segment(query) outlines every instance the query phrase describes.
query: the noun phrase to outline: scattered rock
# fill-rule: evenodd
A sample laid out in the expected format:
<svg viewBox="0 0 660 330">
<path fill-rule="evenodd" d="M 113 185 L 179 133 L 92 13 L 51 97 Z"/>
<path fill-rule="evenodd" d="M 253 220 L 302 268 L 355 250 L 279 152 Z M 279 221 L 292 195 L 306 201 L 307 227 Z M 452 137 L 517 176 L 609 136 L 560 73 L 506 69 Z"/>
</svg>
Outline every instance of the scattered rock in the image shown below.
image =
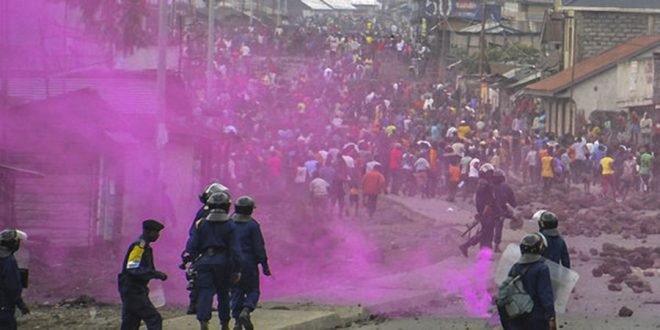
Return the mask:
<svg viewBox="0 0 660 330">
<path fill-rule="evenodd" d="M 598 254 L 598 250 L 594 248 L 591 248 L 589 251 L 592 257 L 593 256 L 597 256 Z"/>
<path fill-rule="evenodd" d="M 611 291 L 618 292 L 622 291 L 622 287 L 621 284 L 611 283 L 608 286 L 608 290 Z"/>
<path fill-rule="evenodd" d="M 597 278 L 602 277 L 603 275 L 603 273 L 601 269 L 599 268 L 594 268 L 592 271 L 592 275 Z"/>
<path fill-rule="evenodd" d="M 633 311 L 625 306 L 623 306 L 619 311 L 618 315 L 620 316 L 618 317 L 630 317 L 633 315 Z"/>
</svg>

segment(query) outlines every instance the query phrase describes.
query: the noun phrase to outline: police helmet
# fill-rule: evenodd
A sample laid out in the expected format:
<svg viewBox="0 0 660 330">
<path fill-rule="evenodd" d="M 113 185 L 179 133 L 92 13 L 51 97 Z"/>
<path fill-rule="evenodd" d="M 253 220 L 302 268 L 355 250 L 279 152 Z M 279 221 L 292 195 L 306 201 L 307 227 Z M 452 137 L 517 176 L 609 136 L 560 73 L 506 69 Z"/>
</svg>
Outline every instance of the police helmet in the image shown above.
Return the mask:
<svg viewBox="0 0 660 330">
<path fill-rule="evenodd" d="M 506 181 L 506 177 L 504 171 L 500 169 L 496 169 L 493 173 L 493 180 L 495 184 L 497 184 L 502 183 Z"/>
<path fill-rule="evenodd" d="M 539 210 L 533 215 L 532 219 L 537 221 L 540 229 L 554 229 L 558 227 L 558 217 L 555 213 L 545 210 Z"/>
<path fill-rule="evenodd" d="M 0 246 L 4 247 L 13 253 L 17 251 L 20 246 L 20 240 L 27 240 L 27 234 L 21 230 L 15 229 L 5 229 L 0 232 Z"/>
<path fill-rule="evenodd" d="M 206 206 L 211 210 L 218 209 L 228 211 L 231 205 L 231 200 L 228 194 L 223 192 L 217 192 L 210 195 L 206 202 Z"/>
<path fill-rule="evenodd" d="M 217 182 L 216 182 L 209 184 L 199 196 L 199 198 L 200 202 L 205 203 L 213 193 L 222 192 L 230 196 L 229 193 L 229 188 Z"/>
<path fill-rule="evenodd" d="M 522 239 L 519 246 L 522 254 L 532 254 L 541 255 L 545 250 L 547 246 L 547 241 L 544 235 L 537 232 L 538 233 L 533 233 L 525 235 Z"/>
<path fill-rule="evenodd" d="M 479 176 L 482 177 L 487 177 L 492 176 L 493 172 L 494 172 L 495 168 L 492 164 L 488 163 L 485 163 L 479 167 Z"/>
<path fill-rule="evenodd" d="M 235 212 L 238 214 L 247 215 L 251 215 L 256 207 L 254 199 L 249 196 L 241 196 L 243 197 L 239 197 L 235 204 Z"/>
</svg>

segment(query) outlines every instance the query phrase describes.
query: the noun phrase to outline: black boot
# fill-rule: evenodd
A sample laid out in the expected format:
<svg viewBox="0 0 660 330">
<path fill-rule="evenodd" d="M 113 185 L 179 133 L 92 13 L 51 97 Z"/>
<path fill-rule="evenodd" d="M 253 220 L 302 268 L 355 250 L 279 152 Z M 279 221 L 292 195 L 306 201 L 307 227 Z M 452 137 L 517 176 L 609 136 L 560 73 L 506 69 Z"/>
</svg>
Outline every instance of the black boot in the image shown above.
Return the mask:
<svg viewBox="0 0 660 330">
<path fill-rule="evenodd" d="M 233 330 L 243 330 L 242 323 L 241 325 L 241 321 L 238 317 L 236 320 L 235 318 L 235 324 Z"/>
<path fill-rule="evenodd" d="M 464 257 L 468 257 L 468 246 L 467 244 L 463 244 L 459 246 L 459 248 L 461 252 L 464 256 Z"/>
<path fill-rule="evenodd" d="M 196 303 L 192 301 L 191 301 L 189 305 L 186 313 L 189 315 L 193 315 L 196 314 Z"/>
<path fill-rule="evenodd" d="M 221 326 L 221 330 L 230 330 L 229 327 L 229 323 L 228 321 L 226 322 L 222 322 Z"/>
<path fill-rule="evenodd" d="M 239 319 L 241 323 L 245 330 L 253 330 L 254 328 L 250 318 L 250 312 L 249 308 L 245 307 L 246 308 L 243 308 L 239 316 Z"/>
</svg>

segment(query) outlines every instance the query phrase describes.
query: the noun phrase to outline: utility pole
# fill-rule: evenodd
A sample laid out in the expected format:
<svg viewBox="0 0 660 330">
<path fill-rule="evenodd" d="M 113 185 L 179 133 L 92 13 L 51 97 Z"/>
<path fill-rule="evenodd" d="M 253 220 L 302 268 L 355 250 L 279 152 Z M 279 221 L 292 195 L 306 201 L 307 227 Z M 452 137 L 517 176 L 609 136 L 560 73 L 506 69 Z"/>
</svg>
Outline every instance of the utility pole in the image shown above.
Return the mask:
<svg viewBox="0 0 660 330">
<path fill-rule="evenodd" d="M 158 37 L 158 48 L 157 71 L 157 111 L 156 115 L 157 121 L 157 138 L 156 142 L 158 149 L 161 149 L 167 141 L 167 135 L 165 128 L 166 106 L 166 83 L 167 65 L 166 61 L 167 55 L 168 29 L 167 0 L 159 0 L 159 14 Z"/>
<path fill-rule="evenodd" d="M 215 47 L 215 0 L 208 0 L 208 27 L 207 54 L 206 82 L 206 93 L 207 103 L 211 105 L 215 104 L 215 100 L 213 81 L 214 69 Z"/>
<path fill-rule="evenodd" d="M 482 16 L 479 47 L 480 47 L 479 70 L 480 79 L 483 80 L 485 66 L 485 55 L 486 51 L 485 28 L 487 19 L 487 15 L 486 11 L 487 7 L 487 0 L 482 0 Z"/>
<path fill-rule="evenodd" d="M 488 97 L 488 88 L 485 81 L 484 77 L 485 71 L 486 49 L 485 27 L 488 15 L 486 11 L 487 9 L 487 0 L 482 0 L 482 16 L 480 36 L 480 51 L 479 68 L 480 90 L 481 109 L 484 113 L 486 109 L 485 105 Z"/>
<path fill-rule="evenodd" d="M 165 153 L 164 148 L 168 140 L 168 136 L 166 124 L 166 84 L 167 66 L 166 59 L 167 51 L 168 27 L 167 0 L 159 0 L 158 35 L 157 78 L 156 76 L 157 90 L 156 128 L 156 135 L 155 140 L 156 150 L 155 159 L 157 172 L 156 173 L 159 180 L 163 179 L 165 175 Z"/>
</svg>

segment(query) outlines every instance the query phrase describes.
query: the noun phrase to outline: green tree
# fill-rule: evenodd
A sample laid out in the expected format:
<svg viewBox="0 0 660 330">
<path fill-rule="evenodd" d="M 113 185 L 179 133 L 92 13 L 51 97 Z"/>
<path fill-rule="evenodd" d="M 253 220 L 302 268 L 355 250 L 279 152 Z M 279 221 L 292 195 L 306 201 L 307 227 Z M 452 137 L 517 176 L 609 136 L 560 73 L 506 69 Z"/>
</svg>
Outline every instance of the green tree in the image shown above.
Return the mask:
<svg viewBox="0 0 660 330">
<path fill-rule="evenodd" d="M 111 46 L 114 50 L 128 54 L 132 53 L 136 49 L 147 45 L 147 32 L 145 23 L 148 15 L 148 6 L 145 0 L 65 0 L 71 5 L 79 9 L 81 12 L 82 21 L 87 31 L 99 37 L 101 41 Z"/>
<path fill-rule="evenodd" d="M 490 46 L 486 51 L 486 73 L 490 72 L 489 63 L 510 63 L 532 65 L 537 65 L 539 62 L 541 54 L 540 50 L 533 47 L 517 43 L 513 43 L 503 46 Z M 462 60 L 459 70 L 465 74 L 477 74 L 479 70 L 479 53 L 468 55 L 466 50 L 459 50 L 454 52 L 453 56 L 458 60 Z"/>
</svg>

